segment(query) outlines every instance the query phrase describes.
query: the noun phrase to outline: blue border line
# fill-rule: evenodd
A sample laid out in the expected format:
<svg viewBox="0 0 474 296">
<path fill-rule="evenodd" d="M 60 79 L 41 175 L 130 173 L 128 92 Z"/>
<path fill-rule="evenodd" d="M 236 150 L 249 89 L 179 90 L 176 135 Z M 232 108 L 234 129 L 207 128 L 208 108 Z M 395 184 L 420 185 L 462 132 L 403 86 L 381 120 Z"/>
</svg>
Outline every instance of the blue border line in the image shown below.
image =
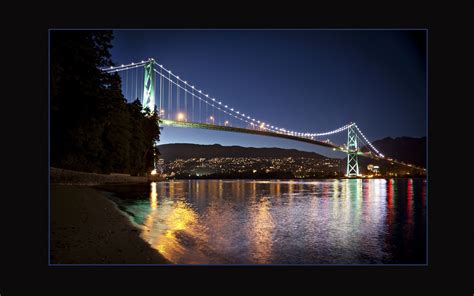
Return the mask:
<svg viewBox="0 0 474 296">
<path fill-rule="evenodd" d="M 50 66 L 51 62 L 50 57 L 50 43 L 51 41 L 50 36 L 51 28 L 48 31 L 48 112 L 48 167 L 48 265 L 52 266 L 51 265 L 51 228 L 50 230 L 51 224 L 51 200 L 50 196 L 51 192 L 50 182 L 51 184 L 50 174 L 51 170 L 50 159 L 50 131 L 50 89 L 51 82 L 50 81 L 51 76 L 50 71 Z"/>
<path fill-rule="evenodd" d="M 429 181 L 429 176 L 428 171 L 429 173 L 428 165 L 429 167 L 428 158 L 428 149 L 429 135 L 428 120 L 429 114 L 428 109 L 429 99 L 428 101 L 429 87 L 429 79 L 428 77 L 429 73 L 428 69 L 429 61 L 428 55 L 430 54 L 428 49 L 429 45 L 428 39 L 429 31 L 427 30 L 425 31 L 426 37 L 426 83 L 425 81 L 426 87 L 426 198 L 426 219 L 425 217 L 426 223 L 426 263 L 428 266 L 429 258 L 429 230 L 429 225 L 428 221 L 429 213 L 429 206 L 428 208 L 429 200 L 428 195 L 429 185 L 428 187 Z"/>
<path fill-rule="evenodd" d="M 191 267 L 195 266 L 198 267 L 240 267 L 255 266 L 263 268 L 268 267 L 298 267 L 302 266 L 307 267 L 327 266 L 344 267 L 368 267 L 366 266 L 375 267 L 392 267 L 390 266 L 399 267 L 413 266 L 422 267 L 427 267 L 427 264 L 391 264 L 386 264 L 51 264 L 48 266 L 61 267 L 71 267 L 94 266 L 102 266 L 106 267 L 113 266 L 135 266 L 139 267 L 144 266 L 168 266 Z"/>
<path fill-rule="evenodd" d="M 73 28 L 49 28 L 48 31 L 48 266 L 53 267 L 98 266 L 109 266 L 113 267 L 118 266 L 171 266 L 200 267 L 204 266 L 231 267 L 242 267 L 246 266 L 271 267 L 277 266 L 290 267 L 310 266 L 315 267 L 319 266 L 354 267 L 381 267 L 416 266 L 425 267 L 429 267 L 428 258 L 429 243 L 428 236 L 428 219 L 429 213 L 428 206 L 429 202 L 428 193 L 429 188 L 428 183 L 429 176 L 428 161 L 428 92 L 429 92 L 428 85 L 428 35 L 429 31 L 428 28 L 293 28 L 273 28 L 269 29 L 261 28 L 183 28 L 157 28 L 153 29 L 147 28 L 85 28 L 81 29 Z M 425 31 L 426 37 L 426 92 L 425 96 L 426 104 L 426 205 L 426 259 L 426 263 L 422 264 L 327 264 L 55 264 L 51 263 L 51 240 L 50 236 L 51 232 L 51 217 L 50 160 L 50 74 L 50 43 L 51 41 L 50 34 L 52 30 L 78 31 L 107 30 L 140 31 L 173 30 L 193 30 L 206 31 L 210 30 L 231 31 L 326 31 L 324 30 L 333 31 Z"/>
<path fill-rule="evenodd" d="M 332 31 L 419 31 L 428 30 L 428 28 L 150 28 L 85 28 L 51 28 L 49 30 L 81 31 L 109 30 L 137 31 L 159 31 L 164 30 L 177 31 L 181 30 L 196 31 L 325 31 L 323 30 Z"/>
</svg>

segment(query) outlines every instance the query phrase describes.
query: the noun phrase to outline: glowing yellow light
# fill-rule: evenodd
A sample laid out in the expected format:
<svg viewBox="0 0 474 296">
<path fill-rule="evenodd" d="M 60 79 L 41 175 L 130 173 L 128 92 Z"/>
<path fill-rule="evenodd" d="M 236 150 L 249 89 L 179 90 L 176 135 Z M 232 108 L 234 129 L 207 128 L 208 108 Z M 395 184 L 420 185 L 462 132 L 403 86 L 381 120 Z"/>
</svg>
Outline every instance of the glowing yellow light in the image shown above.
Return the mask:
<svg viewBox="0 0 474 296">
<path fill-rule="evenodd" d="M 178 121 L 182 121 L 185 120 L 185 116 L 184 113 L 180 112 L 177 114 L 177 119 Z"/>
<path fill-rule="evenodd" d="M 260 128 L 264 129 L 263 128 L 265 127 L 265 123 L 262 122 L 260 125 Z"/>
<path fill-rule="evenodd" d="M 151 171 L 151 175 L 156 175 L 157 173 L 156 169 L 155 169 Z"/>
<path fill-rule="evenodd" d="M 152 210 L 156 210 L 157 206 L 157 187 L 156 189 L 157 184 L 156 182 L 152 182 L 151 185 L 150 202 L 150 203 Z"/>
</svg>

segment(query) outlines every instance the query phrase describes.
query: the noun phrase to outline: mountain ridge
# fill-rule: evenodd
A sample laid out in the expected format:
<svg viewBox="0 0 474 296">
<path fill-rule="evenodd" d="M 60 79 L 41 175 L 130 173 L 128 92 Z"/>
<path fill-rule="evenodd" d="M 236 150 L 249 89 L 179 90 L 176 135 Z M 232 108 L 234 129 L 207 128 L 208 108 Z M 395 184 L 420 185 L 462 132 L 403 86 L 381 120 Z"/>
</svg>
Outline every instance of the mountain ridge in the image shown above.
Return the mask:
<svg viewBox="0 0 474 296">
<path fill-rule="evenodd" d="M 172 161 L 176 159 L 203 158 L 226 157 L 247 157 L 276 158 L 292 157 L 297 158 L 301 157 L 321 159 L 330 158 L 317 153 L 298 150 L 273 147 L 258 148 L 254 147 L 244 147 L 236 145 L 230 146 L 223 146 L 219 144 L 212 144 L 206 145 L 186 143 L 175 143 L 171 144 L 163 144 L 158 146 L 160 153 L 160 157 L 167 161 Z M 377 149 L 388 158 L 390 158 L 419 166 L 426 167 L 426 151 L 427 137 L 418 138 L 402 136 L 403 137 L 387 137 L 371 142 Z M 361 164 L 369 163 L 371 161 L 360 157 Z M 367 147 L 362 147 L 361 151 L 367 151 Z"/>
<path fill-rule="evenodd" d="M 310 152 L 294 149 L 290 149 L 271 147 L 258 148 L 254 147 L 244 147 L 235 145 L 231 146 L 223 146 L 219 144 L 214 144 L 206 145 L 186 143 L 175 143 L 173 144 L 163 144 L 158 146 L 160 153 L 160 158 L 162 158 L 166 161 L 172 161 L 176 159 L 201 158 L 226 157 L 251 157 L 272 158 L 295 157 L 302 157 L 320 159 L 328 158 L 315 152 Z"/>
<path fill-rule="evenodd" d="M 390 137 L 386 137 L 372 142 L 373 145 L 383 154 L 387 157 L 422 167 L 426 167 L 427 145 L 427 136 L 418 138 L 412 137 L 403 136 L 394 138 Z M 363 151 L 367 151 L 366 146 L 361 149 Z"/>
</svg>

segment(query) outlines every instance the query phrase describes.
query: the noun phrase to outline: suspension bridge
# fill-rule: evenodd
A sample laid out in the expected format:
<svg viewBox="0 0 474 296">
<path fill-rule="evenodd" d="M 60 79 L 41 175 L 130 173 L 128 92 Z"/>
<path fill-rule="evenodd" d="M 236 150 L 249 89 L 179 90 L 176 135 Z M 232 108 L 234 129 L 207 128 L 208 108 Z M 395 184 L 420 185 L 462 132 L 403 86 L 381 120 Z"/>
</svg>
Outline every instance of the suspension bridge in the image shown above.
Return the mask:
<svg viewBox="0 0 474 296">
<path fill-rule="evenodd" d="M 303 142 L 330 148 L 335 151 L 339 151 L 347 154 L 346 177 L 360 177 L 358 159 L 359 156 L 379 160 L 384 160 L 419 169 L 423 169 L 384 156 L 367 138 L 356 123 L 352 122 L 336 129 L 324 132 L 302 131 L 296 131 L 277 126 L 239 110 L 210 95 L 166 68 L 151 57 L 149 60 L 101 69 L 110 74 L 117 73 L 122 79 L 122 91 L 127 101 L 140 100 L 144 109 L 148 108 L 151 112 L 159 112 L 159 117 L 161 121 L 161 125 L 188 128 L 195 128 L 269 136 Z M 330 140 L 322 138 L 340 134 L 347 131 L 347 142 L 341 145 L 337 145 Z M 367 152 L 361 151 L 361 147 L 367 147 Z"/>
</svg>

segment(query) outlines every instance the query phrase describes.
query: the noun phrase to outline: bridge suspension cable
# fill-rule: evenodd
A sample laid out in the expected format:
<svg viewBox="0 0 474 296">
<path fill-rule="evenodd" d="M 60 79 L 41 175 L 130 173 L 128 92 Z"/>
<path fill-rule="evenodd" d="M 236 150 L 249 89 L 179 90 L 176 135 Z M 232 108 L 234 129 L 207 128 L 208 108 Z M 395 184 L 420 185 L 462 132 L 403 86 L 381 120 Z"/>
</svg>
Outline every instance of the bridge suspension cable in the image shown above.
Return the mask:
<svg viewBox="0 0 474 296">
<path fill-rule="evenodd" d="M 318 136 L 325 136 L 334 134 L 339 133 L 346 130 L 350 127 L 356 123 L 351 123 L 339 128 L 332 131 L 320 133 L 314 133 L 310 135 L 317 137 Z"/>
<path fill-rule="evenodd" d="M 223 113 L 248 124 L 259 127 L 261 129 L 272 131 L 278 133 L 290 134 L 308 138 L 331 135 L 347 130 L 352 124 L 348 124 L 332 131 L 317 133 L 299 132 L 277 127 L 258 119 L 234 109 L 234 108 L 225 104 L 201 90 L 194 87 L 194 85 L 190 85 L 187 81 L 182 79 L 171 71 L 155 61 L 154 62 L 160 69 L 160 73 L 154 68 L 154 72 L 166 79 L 177 87 L 177 89 L 181 89 L 186 93 L 190 94 L 194 100 L 195 96 L 197 99 L 211 107 L 211 110 L 216 109 L 223 112 Z M 163 70 L 168 73 L 169 77 L 164 76 L 162 73 Z M 171 76 L 176 77 L 176 82 L 171 80 Z M 191 86 L 192 92 L 187 90 L 187 86 Z M 196 89 L 199 95 L 193 94 Z M 184 87 L 179 84 L 180 82 L 184 84 Z"/>
<path fill-rule="evenodd" d="M 137 68 L 142 67 L 146 64 L 146 61 L 142 61 L 139 63 L 135 63 L 133 62 L 129 64 L 125 65 L 123 64 L 119 66 L 112 66 L 108 68 L 104 68 L 100 70 L 110 73 L 123 71 Z"/>
<path fill-rule="evenodd" d="M 368 146 L 374 150 L 379 157 L 384 158 L 384 155 L 375 148 L 374 146 L 366 137 L 356 124 L 354 124 L 357 130 L 368 145 Z"/>
<path fill-rule="evenodd" d="M 248 125 L 246 128 L 264 130 L 280 134 L 284 134 L 306 138 L 313 139 L 317 137 L 328 136 L 343 132 L 354 126 L 360 135 L 359 140 L 374 151 L 380 157 L 385 157 L 367 138 L 355 123 L 350 123 L 336 129 L 325 132 L 300 132 L 278 127 L 267 122 L 253 117 L 225 104 L 205 92 L 184 80 L 162 65 L 158 63 L 153 58 L 142 62 L 125 64 L 102 69 L 109 73 L 117 73 L 126 71 L 125 82 L 125 95 L 128 99 L 129 93 L 136 98 L 140 96 L 143 98 L 142 92 L 138 90 L 139 86 L 138 81 L 138 68 L 143 67 L 150 62 L 159 67 L 159 71 L 153 67 L 153 71 L 159 78 L 159 106 L 160 117 L 171 119 L 174 111 L 178 112 L 177 116 L 179 120 L 188 120 L 187 115 L 189 107 L 191 109 L 190 120 L 194 122 L 202 122 L 215 124 L 216 119 L 218 124 L 224 119 L 224 126 L 230 125 L 228 118 L 233 118 Z M 128 70 L 136 69 L 135 75 L 131 75 L 129 80 Z M 195 110 L 195 98 L 199 103 L 199 110 Z M 184 104 L 180 104 L 181 94 L 184 94 Z M 165 88 L 167 88 L 167 101 L 165 98 Z M 205 104 L 204 119 L 202 104 Z M 155 75 L 154 75 L 154 84 L 158 83 Z M 184 114 L 181 114 L 181 109 L 184 105 Z M 131 81 L 132 88 L 129 92 L 129 85 Z M 187 103 L 188 96 L 191 100 L 190 104 Z M 176 93 L 172 90 L 176 86 Z M 177 102 L 173 105 L 174 99 Z M 218 115 L 223 112 L 223 116 Z"/>
<path fill-rule="evenodd" d="M 210 96 L 201 90 L 197 89 L 186 81 L 182 79 L 177 75 L 173 74 L 170 70 L 157 63 L 154 59 L 151 59 L 155 65 L 160 66 L 160 73 L 155 68 L 154 70 L 160 77 L 160 88 L 159 92 L 160 102 L 160 113 L 162 113 L 163 86 L 163 79 L 168 80 L 168 115 L 173 109 L 172 97 L 173 97 L 172 85 L 177 86 L 177 102 L 176 106 L 179 110 L 179 89 L 183 90 L 185 94 L 190 94 L 193 102 L 195 98 L 206 104 L 206 111 L 211 107 L 211 111 L 218 110 L 229 116 L 247 124 L 251 124 L 251 127 L 274 132 L 309 138 L 332 135 L 347 130 L 350 126 L 350 124 L 331 131 L 318 133 L 300 132 L 289 130 L 275 126 L 241 112 L 219 101 L 215 98 Z M 142 61 L 137 63 L 121 64 L 123 65 L 101 69 L 109 73 L 120 72 L 128 70 L 135 69 L 142 67 L 150 61 Z M 127 72 L 125 87 L 128 97 L 128 74 Z M 138 83 L 135 83 L 135 93 L 138 93 Z M 163 74 L 163 70 L 168 73 L 168 78 Z M 191 85 L 192 90 L 191 92 L 186 88 Z M 199 95 L 193 93 L 196 89 Z M 172 80 L 172 77 L 176 78 L 176 82 Z M 136 75 L 136 81 L 138 81 L 138 75 Z M 180 82 L 184 84 L 184 87 L 180 85 Z M 185 96 L 185 105 L 187 105 L 186 98 Z M 227 120 L 223 122 L 226 124 Z"/>
</svg>

